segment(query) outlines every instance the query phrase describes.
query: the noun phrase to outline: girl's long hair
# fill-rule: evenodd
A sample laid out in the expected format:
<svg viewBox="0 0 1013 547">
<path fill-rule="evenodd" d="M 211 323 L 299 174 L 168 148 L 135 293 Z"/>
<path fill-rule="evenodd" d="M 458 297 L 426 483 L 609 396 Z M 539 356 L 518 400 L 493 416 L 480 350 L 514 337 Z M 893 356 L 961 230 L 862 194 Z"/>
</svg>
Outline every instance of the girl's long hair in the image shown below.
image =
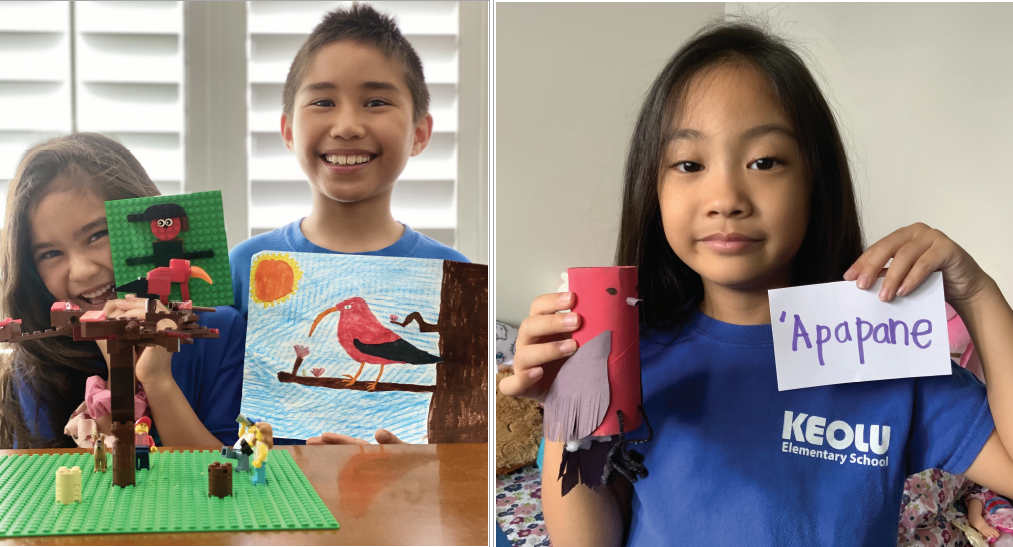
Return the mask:
<svg viewBox="0 0 1013 547">
<path fill-rule="evenodd" d="M 50 140 L 29 150 L 20 163 L 8 189 L 4 230 L 0 242 L 0 317 L 21 319 L 24 333 L 50 328 L 49 311 L 55 299 L 45 286 L 35 266 L 31 249 L 30 215 L 43 197 L 54 191 L 70 189 L 62 184 L 53 187 L 53 181 L 67 175 L 85 184 L 103 201 L 159 195 L 159 191 L 140 164 L 126 147 L 99 134 L 79 133 Z M 92 342 L 75 342 L 67 336 L 10 344 L 13 350 L 0 357 L 0 448 L 11 448 L 16 438 L 19 448 L 74 446 L 70 438 L 63 435 L 63 427 L 72 412 L 83 401 L 86 378 L 97 373 L 96 367 L 103 361 Z M 40 408 L 46 408 L 48 424 L 56 439 L 46 439 L 32 433 L 31 422 L 39 431 Z M 31 391 L 36 410 L 35 415 L 25 416 L 18 387 Z"/>
<path fill-rule="evenodd" d="M 793 285 L 839 281 L 848 267 L 863 253 L 863 239 L 849 165 L 834 115 L 802 58 L 780 39 L 749 23 L 720 21 L 704 28 L 678 50 L 653 82 L 640 111 L 630 145 L 624 174 L 624 194 L 615 264 L 638 266 L 640 291 L 646 328 L 683 325 L 703 297 L 702 279 L 675 254 L 665 236 L 660 213 L 659 188 L 663 160 L 674 116 L 680 107 L 692 78 L 703 70 L 728 61 L 745 61 L 764 74 L 796 134 L 805 171 L 812 185 L 808 228 L 802 244 L 793 261 Z"/>
</svg>

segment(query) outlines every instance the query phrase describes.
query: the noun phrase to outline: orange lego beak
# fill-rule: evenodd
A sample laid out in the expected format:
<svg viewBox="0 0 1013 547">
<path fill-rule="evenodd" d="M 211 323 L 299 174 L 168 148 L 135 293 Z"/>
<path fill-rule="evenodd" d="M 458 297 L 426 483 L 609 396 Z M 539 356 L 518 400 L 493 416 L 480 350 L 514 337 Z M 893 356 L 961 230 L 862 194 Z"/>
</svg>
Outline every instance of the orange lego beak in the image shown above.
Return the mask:
<svg viewBox="0 0 1013 547">
<path fill-rule="evenodd" d="M 212 280 L 205 270 L 201 268 L 194 266 L 190 266 L 190 277 L 200 279 L 210 284 L 214 284 Z"/>
</svg>

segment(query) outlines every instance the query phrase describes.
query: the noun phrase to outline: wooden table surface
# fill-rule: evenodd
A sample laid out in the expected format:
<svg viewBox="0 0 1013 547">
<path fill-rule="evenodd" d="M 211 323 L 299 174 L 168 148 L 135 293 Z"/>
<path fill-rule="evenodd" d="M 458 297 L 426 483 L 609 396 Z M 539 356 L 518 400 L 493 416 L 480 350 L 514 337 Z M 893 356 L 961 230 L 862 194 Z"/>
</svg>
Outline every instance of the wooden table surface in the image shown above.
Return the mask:
<svg viewBox="0 0 1013 547">
<path fill-rule="evenodd" d="M 56 536 L 0 539 L 0 545 L 139 545 L 202 545 L 206 544 L 259 545 L 487 545 L 489 535 L 488 444 L 439 444 L 435 445 L 381 445 L 275 446 L 288 451 L 340 525 L 340 530 L 283 531 L 277 532 L 222 532 Z M 0 450 L 0 455 L 89 452 L 83 449 L 57 449 L 53 450 Z M 217 450 L 221 447 L 160 448 L 160 450 Z"/>
</svg>

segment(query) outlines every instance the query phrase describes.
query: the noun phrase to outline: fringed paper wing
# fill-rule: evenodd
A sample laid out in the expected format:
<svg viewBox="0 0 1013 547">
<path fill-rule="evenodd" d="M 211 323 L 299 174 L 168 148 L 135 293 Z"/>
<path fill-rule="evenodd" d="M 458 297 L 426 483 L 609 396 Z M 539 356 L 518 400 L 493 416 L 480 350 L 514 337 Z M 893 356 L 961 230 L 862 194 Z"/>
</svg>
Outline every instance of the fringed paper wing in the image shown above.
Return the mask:
<svg viewBox="0 0 1013 547">
<path fill-rule="evenodd" d="M 544 428 L 545 438 L 552 441 L 563 442 L 587 437 L 602 423 L 610 403 L 610 394 L 608 374 L 608 358 L 611 348 L 611 330 L 605 330 L 580 347 L 562 366 L 548 393 L 545 403 Z"/>
</svg>

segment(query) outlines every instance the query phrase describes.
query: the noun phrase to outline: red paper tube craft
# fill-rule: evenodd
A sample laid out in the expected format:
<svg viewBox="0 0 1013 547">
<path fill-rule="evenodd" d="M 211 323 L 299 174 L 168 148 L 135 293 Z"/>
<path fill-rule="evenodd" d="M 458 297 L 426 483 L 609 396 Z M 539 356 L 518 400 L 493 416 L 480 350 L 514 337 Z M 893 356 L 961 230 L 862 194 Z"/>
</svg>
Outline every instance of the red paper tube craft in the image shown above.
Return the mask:
<svg viewBox="0 0 1013 547">
<path fill-rule="evenodd" d="M 633 482 L 647 474 L 638 456 L 628 451 L 627 445 L 645 441 L 628 439 L 627 434 L 641 426 L 643 416 L 639 348 L 638 276 L 636 267 L 572 268 L 568 270 L 569 288 L 577 297 L 572 311 L 580 314 L 583 323 L 573 334 L 579 349 L 562 366 L 545 400 L 545 437 L 549 440 L 567 443 L 560 472 L 564 496 L 579 482 L 593 487 L 607 484 L 614 473 L 621 473 Z"/>
</svg>

